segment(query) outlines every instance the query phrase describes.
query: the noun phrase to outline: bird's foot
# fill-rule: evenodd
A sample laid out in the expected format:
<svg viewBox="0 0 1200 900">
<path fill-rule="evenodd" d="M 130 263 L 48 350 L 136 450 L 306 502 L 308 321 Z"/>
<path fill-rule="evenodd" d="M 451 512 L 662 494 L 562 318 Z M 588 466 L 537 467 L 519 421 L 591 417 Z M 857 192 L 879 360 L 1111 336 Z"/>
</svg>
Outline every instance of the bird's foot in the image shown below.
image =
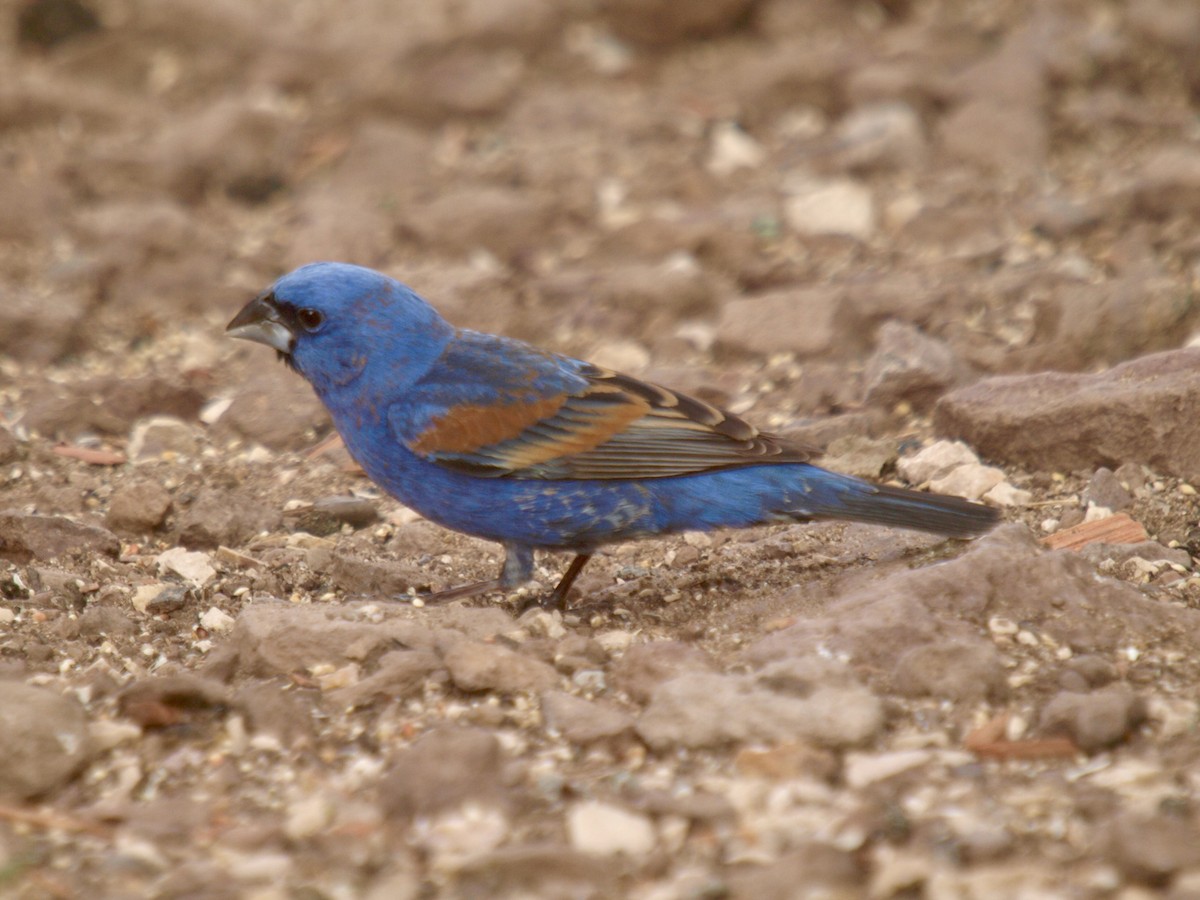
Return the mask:
<svg viewBox="0 0 1200 900">
<path fill-rule="evenodd" d="M 505 564 L 498 578 L 469 584 L 421 595 L 416 598 L 427 604 L 440 604 L 499 591 L 509 591 L 531 578 L 533 565 L 532 549 L 515 545 L 507 548 Z M 564 611 L 566 599 L 573 583 L 591 556 L 590 552 L 576 555 L 557 585 L 549 594 L 531 596 L 522 601 L 517 610 L 518 616 L 536 607 L 551 611 Z"/>
<path fill-rule="evenodd" d="M 484 581 L 471 583 L 452 588 L 417 595 L 417 598 L 427 605 L 437 605 L 451 602 L 455 600 L 471 598 L 505 589 L 501 579 L 491 579 Z"/>
<path fill-rule="evenodd" d="M 528 598 L 518 609 L 518 616 L 535 607 L 539 607 L 545 610 L 564 612 L 566 605 L 566 598 L 574 582 L 583 568 L 591 557 L 590 553 L 581 553 L 576 555 L 557 585 L 549 594 Z"/>
<path fill-rule="evenodd" d="M 517 618 L 534 609 L 540 609 L 548 612 L 557 611 L 566 612 L 565 596 L 559 598 L 557 590 L 547 593 L 543 592 L 532 594 L 521 599 L 515 610 L 515 614 Z"/>
</svg>

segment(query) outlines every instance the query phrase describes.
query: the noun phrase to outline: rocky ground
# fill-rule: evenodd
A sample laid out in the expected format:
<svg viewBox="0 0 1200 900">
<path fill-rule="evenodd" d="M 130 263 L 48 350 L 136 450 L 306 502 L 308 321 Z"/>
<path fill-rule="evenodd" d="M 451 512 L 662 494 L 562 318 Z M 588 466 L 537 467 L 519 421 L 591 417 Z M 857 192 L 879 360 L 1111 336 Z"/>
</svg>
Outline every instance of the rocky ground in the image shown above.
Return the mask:
<svg viewBox="0 0 1200 900">
<path fill-rule="evenodd" d="M 802 0 L 363 0 L 347 3 L 25 0 L 0 4 L 0 838 L 0 895 L 24 898 L 814 897 L 1200 897 L 1200 573 L 1200 387 L 1195 288 L 1200 272 L 1200 8 L 1188 0 L 958 2 Z M 566 615 L 516 612 L 522 596 L 432 608 L 418 594 L 495 574 L 498 548 L 441 530 L 390 501 L 355 471 L 306 386 L 263 349 L 223 339 L 227 318 L 282 271 L 319 257 L 375 265 L 414 285 L 456 323 L 515 335 L 698 394 L 770 428 L 823 444 L 830 467 L 984 500 L 1003 508 L 1007 524 L 971 545 L 863 525 L 815 524 L 671 538 L 610 549 L 588 567 Z M 537 577 L 551 586 L 567 560 L 546 557 Z"/>
</svg>

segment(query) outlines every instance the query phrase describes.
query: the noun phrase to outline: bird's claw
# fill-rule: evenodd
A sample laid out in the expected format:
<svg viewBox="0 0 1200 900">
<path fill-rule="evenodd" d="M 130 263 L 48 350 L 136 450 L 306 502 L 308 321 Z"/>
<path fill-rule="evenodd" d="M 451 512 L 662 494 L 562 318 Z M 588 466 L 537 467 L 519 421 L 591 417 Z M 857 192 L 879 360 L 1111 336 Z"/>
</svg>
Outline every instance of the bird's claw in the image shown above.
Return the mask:
<svg viewBox="0 0 1200 900">
<path fill-rule="evenodd" d="M 516 610 L 516 614 L 518 618 L 533 609 L 539 609 L 549 612 L 557 611 L 561 613 L 566 611 L 565 597 L 560 597 L 557 591 L 545 593 L 532 594 L 521 601 Z"/>
</svg>

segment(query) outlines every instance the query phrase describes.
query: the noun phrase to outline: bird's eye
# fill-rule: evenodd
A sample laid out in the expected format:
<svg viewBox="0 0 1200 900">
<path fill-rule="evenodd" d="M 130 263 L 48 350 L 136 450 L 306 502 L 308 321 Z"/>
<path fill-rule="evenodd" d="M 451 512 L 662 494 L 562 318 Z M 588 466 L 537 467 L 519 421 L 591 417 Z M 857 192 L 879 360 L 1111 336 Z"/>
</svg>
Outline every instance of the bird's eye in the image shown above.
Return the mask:
<svg viewBox="0 0 1200 900">
<path fill-rule="evenodd" d="M 302 308 L 297 311 L 297 319 L 300 324 L 306 331 L 313 332 L 320 328 L 324 321 L 324 315 L 319 310 L 312 308 Z"/>
</svg>

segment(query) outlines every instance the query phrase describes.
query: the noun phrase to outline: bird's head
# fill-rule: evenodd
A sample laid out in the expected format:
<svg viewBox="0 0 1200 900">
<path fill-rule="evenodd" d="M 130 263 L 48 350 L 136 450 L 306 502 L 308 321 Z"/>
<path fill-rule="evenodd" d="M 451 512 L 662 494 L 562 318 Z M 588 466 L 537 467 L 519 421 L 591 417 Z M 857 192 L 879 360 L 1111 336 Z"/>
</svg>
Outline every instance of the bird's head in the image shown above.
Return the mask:
<svg viewBox="0 0 1200 900">
<path fill-rule="evenodd" d="M 342 263 L 322 262 L 303 266 L 286 275 L 242 309 L 225 329 L 231 337 L 258 342 L 274 348 L 286 363 L 305 377 L 323 395 L 358 380 L 369 368 L 386 369 L 401 385 L 406 374 L 416 378 L 437 356 L 454 331 L 438 313 L 408 287 L 374 270 Z"/>
</svg>

